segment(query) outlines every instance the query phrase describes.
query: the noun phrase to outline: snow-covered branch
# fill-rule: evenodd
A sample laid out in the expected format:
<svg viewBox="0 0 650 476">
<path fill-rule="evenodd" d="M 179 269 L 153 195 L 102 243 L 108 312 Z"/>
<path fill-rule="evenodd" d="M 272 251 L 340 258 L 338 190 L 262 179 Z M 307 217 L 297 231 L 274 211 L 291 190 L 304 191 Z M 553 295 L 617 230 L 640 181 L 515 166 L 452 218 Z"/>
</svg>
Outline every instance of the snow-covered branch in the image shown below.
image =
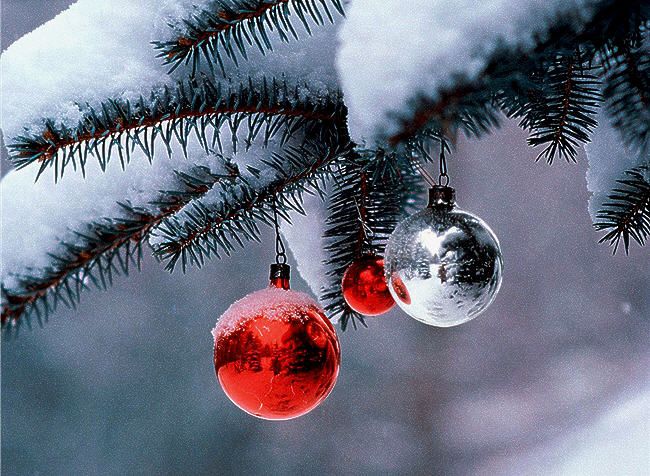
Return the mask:
<svg viewBox="0 0 650 476">
<path fill-rule="evenodd" d="M 263 80 L 258 86 L 251 83 L 225 88 L 205 77 L 200 81 L 191 81 L 179 84 L 173 91 L 167 88 L 151 94 L 149 101 L 141 98 L 133 105 L 129 101 L 109 100 L 101 103 L 99 111 L 91 107 L 74 128 L 62 126 L 58 129 L 53 120 L 47 120 L 43 132 L 36 135 L 21 135 L 8 145 L 15 165 L 20 169 L 34 163 L 39 163 L 39 176 L 48 166 L 55 168 L 55 179 L 63 174 L 66 166 L 70 165 L 84 169 L 89 155 L 97 157 L 103 170 L 112 156 L 118 155 L 122 166 L 129 162 L 133 151 L 137 146 L 148 159 L 152 161 L 157 142 L 162 142 L 168 155 L 172 153 L 172 142 L 178 141 L 186 158 L 188 140 L 192 134 L 206 152 L 217 149 L 223 154 L 222 136 L 224 128 L 229 131 L 233 152 L 237 152 L 237 143 L 252 144 L 260 133 L 265 143 L 278 132 L 285 138 L 301 128 L 312 128 L 332 119 L 341 105 L 338 95 L 320 98 L 303 97 L 298 91 L 290 88 L 285 82 Z M 247 125 L 246 134 L 239 138 L 242 123 Z"/>
<path fill-rule="evenodd" d="M 164 64 L 171 65 L 171 72 L 182 64 L 191 64 L 193 73 L 197 70 L 200 62 L 204 61 L 212 71 L 216 62 L 225 76 L 226 70 L 223 59 L 228 58 L 237 64 L 239 59 L 248 59 L 247 47 L 255 46 L 263 55 L 273 50 L 273 42 L 269 36 L 273 33 L 281 42 L 288 42 L 291 36 L 298 41 L 298 34 L 293 24 L 292 15 L 297 17 L 308 35 L 312 34 L 309 19 L 317 26 L 323 25 L 326 17 L 330 23 L 335 23 L 330 7 L 343 16 L 343 7 L 340 0 L 238 0 L 234 2 L 218 1 L 210 3 L 202 10 L 184 21 L 182 30 L 178 32 L 177 37 L 171 40 L 154 42 L 156 49 L 160 50 L 158 56 L 164 59 Z"/>
<path fill-rule="evenodd" d="M 536 73 L 551 67 L 558 54 L 573 53 L 583 47 L 587 52 L 584 62 L 589 62 L 615 33 L 623 38 L 632 34 L 647 20 L 647 6 L 639 9 L 638 2 L 615 2 L 611 0 L 527 1 L 492 0 L 478 5 L 474 2 L 449 2 L 441 0 L 420 0 L 411 2 L 411 8 L 405 8 L 400 1 L 383 2 L 379 5 L 371 1 L 356 0 L 348 10 L 348 19 L 341 32 L 343 44 L 337 61 L 347 105 L 350 110 L 350 126 L 352 139 L 385 142 L 395 145 L 409 140 L 428 124 L 436 123 L 444 128 L 468 129 L 462 118 L 466 107 L 484 104 L 488 115 L 496 97 L 513 89 L 528 90 Z M 614 26 L 611 17 L 622 18 L 624 9 L 629 17 Z M 610 31 L 614 29 L 628 28 L 628 32 Z"/>
<path fill-rule="evenodd" d="M 114 274 L 127 273 L 131 262 L 141 254 L 141 244 L 149 232 L 164 216 L 169 215 L 223 177 L 205 170 L 201 179 L 197 174 L 178 173 L 176 179 L 160 177 L 161 183 L 176 184 L 174 191 L 160 192 L 146 204 L 135 199 L 137 191 L 125 185 L 123 201 L 111 205 L 101 194 L 110 191 L 109 183 L 100 180 L 92 190 L 100 196 L 80 197 L 74 207 L 55 202 L 71 191 L 68 186 L 75 188 L 77 176 L 66 177 L 63 187 L 53 187 L 45 182 L 31 188 L 32 198 L 40 200 L 27 216 L 14 207 L 20 198 L 19 191 L 30 177 L 24 172 L 13 172 L 2 183 L 2 193 L 10 207 L 3 218 L 5 238 L 21 242 L 28 253 L 3 253 L 2 324 L 16 326 L 24 315 L 46 316 L 59 300 L 73 307 L 78 301 L 82 290 L 92 283 L 99 287 L 105 287 Z M 32 236 L 29 241 L 20 239 L 20 234 L 33 232 L 36 225 L 44 232 L 57 233 L 56 237 Z M 57 212 L 50 206 L 57 204 L 61 210 Z M 105 177 L 115 178 L 112 170 Z M 49 247 L 42 246 L 53 241 Z M 25 263 L 34 263 L 24 268 Z M 72 222 L 80 222 L 71 227 Z"/>
<path fill-rule="evenodd" d="M 243 246 L 244 241 L 257 240 L 259 236 L 258 221 L 269 225 L 273 223 L 271 210 L 274 205 L 285 212 L 284 218 L 288 220 L 287 211 L 304 212 L 301 205 L 303 192 L 323 194 L 322 186 L 324 178 L 331 173 L 330 166 L 348 153 L 350 145 L 344 138 L 336 137 L 336 140 L 306 142 L 298 147 L 286 146 L 282 152 L 261 161 L 268 168 L 263 177 L 261 170 L 248 167 L 250 173 L 256 176 L 257 181 L 241 180 L 230 188 L 228 195 L 218 191 L 188 205 L 179 213 L 163 221 L 150 241 L 156 255 L 167 262 L 167 269 L 173 270 L 179 260 L 184 271 L 188 265 L 200 266 L 213 255 L 219 257 L 223 254 L 229 255 L 236 245 Z"/>
<path fill-rule="evenodd" d="M 98 3 L 93 0 L 79 0 L 70 9 L 15 43 L 2 55 L 3 83 L 2 129 L 9 144 L 17 137 L 23 166 L 32 161 L 44 168 L 56 162 L 58 185 L 46 180 L 32 181 L 38 171 L 31 167 L 9 173 L 1 183 L 4 205 L 2 274 L 4 323 L 46 310 L 59 301 L 73 305 L 86 287 L 95 280 L 101 287 L 110 281 L 110 276 L 128 268 L 128 258 L 137 259 L 142 241 L 156 225 L 208 192 L 218 197 L 221 186 L 211 179 L 224 174 L 219 152 L 241 171 L 252 191 L 262 186 L 267 175 L 264 163 L 282 152 L 289 135 L 294 145 L 307 135 L 319 136 L 320 125 L 340 121 L 342 104 L 338 95 L 332 55 L 314 58 L 323 43 L 332 43 L 336 27 L 322 27 L 290 48 L 281 42 L 273 47 L 278 60 L 251 51 L 248 65 L 227 64 L 229 79 L 222 86 L 203 77 L 187 78 L 183 67 L 168 75 L 156 56 L 150 42 L 169 36 L 169 24 L 176 24 L 207 5 L 207 1 L 171 0 L 162 5 L 156 0 L 118 0 Z M 108 159 L 122 156 L 132 162 L 125 170 Z M 64 166 L 82 166 L 86 174 L 68 172 L 61 177 Z M 100 160 L 85 160 L 96 153 Z M 282 79 L 265 83 L 265 77 Z"/>
<path fill-rule="evenodd" d="M 385 174 L 389 157 L 411 153 L 428 160 L 426 141 L 459 132 L 477 136 L 496 128 L 503 113 L 519 118 L 548 162 L 559 155 L 570 159 L 610 121 L 630 150 L 612 153 L 621 163 L 608 165 L 607 180 L 589 180 L 600 208 L 617 178 L 647 163 L 649 75 L 647 42 L 650 2 L 634 0 L 490 0 L 485 2 L 436 0 L 355 0 L 346 3 L 350 19 L 343 20 L 342 0 L 139 0 L 78 0 L 71 8 L 9 47 L 2 56 L 3 88 L 2 129 L 16 165 L 25 169 L 9 173 L 1 183 L 4 202 L 3 323 L 19 318 L 42 301 L 45 310 L 58 300 L 73 305 L 88 283 L 126 269 L 146 237 L 171 270 L 177 263 L 200 265 L 210 256 L 230 253 L 236 245 L 258 237 L 258 224 L 270 222 L 269 204 L 276 200 L 281 217 L 302 209 L 301 192 L 325 193 L 319 181 L 336 170 L 327 241 L 330 312 L 342 311 L 337 285 L 342 270 L 369 247 L 380 249 L 371 238 L 387 234 L 404 207 L 416 197 L 420 188 L 390 172 L 390 180 L 373 180 Z M 633 215 L 645 207 L 644 188 L 627 182 L 626 202 Z M 624 214 L 607 215 L 608 220 L 624 219 L 623 236 L 646 238 L 644 221 L 625 219 Z M 52 167 L 58 184 L 32 179 Z M 590 176 L 605 166 L 592 166 Z M 607 104 L 596 119 L 597 106 Z"/>
</svg>

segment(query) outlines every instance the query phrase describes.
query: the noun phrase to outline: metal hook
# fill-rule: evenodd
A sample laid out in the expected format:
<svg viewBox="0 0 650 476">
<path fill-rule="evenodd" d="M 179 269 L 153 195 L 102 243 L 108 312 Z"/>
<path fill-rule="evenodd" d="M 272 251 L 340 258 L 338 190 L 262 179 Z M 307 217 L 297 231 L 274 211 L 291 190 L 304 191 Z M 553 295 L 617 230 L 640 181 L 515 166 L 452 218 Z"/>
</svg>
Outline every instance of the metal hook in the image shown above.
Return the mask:
<svg viewBox="0 0 650 476">
<path fill-rule="evenodd" d="M 275 242 L 276 264 L 286 264 L 287 260 L 286 253 L 286 249 L 284 244 L 281 238 L 278 217 L 276 199 L 275 201 L 275 197 L 272 201 L 273 219 L 274 226 L 275 232 Z"/>
<path fill-rule="evenodd" d="M 440 137 L 440 150 L 439 165 L 439 169 L 438 186 L 448 186 L 450 179 L 447 173 L 447 163 L 445 153 L 445 148 L 444 137 Z"/>
</svg>

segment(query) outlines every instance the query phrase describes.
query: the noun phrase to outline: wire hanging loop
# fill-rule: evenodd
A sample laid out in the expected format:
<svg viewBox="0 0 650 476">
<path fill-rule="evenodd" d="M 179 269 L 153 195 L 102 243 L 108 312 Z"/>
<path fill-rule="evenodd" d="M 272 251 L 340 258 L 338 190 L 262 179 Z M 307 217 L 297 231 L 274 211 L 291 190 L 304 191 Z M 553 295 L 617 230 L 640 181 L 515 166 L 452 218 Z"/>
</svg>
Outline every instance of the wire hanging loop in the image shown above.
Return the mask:
<svg viewBox="0 0 650 476">
<path fill-rule="evenodd" d="M 438 186 L 448 186 L 450 180 L 449 176 L 447 172 L 447 163 L 446 159 L 445 150 L 446 145 L 443 138 L 441 138 L 440 143 L 439 171 L 438 182 Z"/>
<path fill-rule="evenodd" d="M 281 238 L 276 202 L 274 198 L 271 205 L 273 212 L 273 221 L 275 233 L 275 249 L 276 257 L 275 255 L 276 264 L 286 264 L 287 261 L 286 250 L 285 246 Z"/>
</svg>

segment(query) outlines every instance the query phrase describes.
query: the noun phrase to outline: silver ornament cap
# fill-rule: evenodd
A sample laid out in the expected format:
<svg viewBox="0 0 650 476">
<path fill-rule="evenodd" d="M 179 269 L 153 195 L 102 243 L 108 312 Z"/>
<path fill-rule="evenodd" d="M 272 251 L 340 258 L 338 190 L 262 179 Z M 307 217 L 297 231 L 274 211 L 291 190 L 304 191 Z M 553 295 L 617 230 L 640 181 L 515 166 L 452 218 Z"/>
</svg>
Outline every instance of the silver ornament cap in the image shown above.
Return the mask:
<svg viewBox="0 0 650 476">
<path fill-rule="evenodd" d="M 457 208 L 455 202 L 455 190 L 447 186 L 433 186 L 429 192 L 429 204 L 426 208 L 401 222 L 390 236 L 385 253 L 385 270 L 389 289 L 397 304 L 413 318 L 426 324 L 439 327 L 448 327 L 458 325 L 475 318 L 491 304 L 499 289 L 502 279 L 503 259 L 498 239 L 488 225 L 478 217 Z"/>
<path fill-rule="evenodd" d="M 429 198 L 428 207 L 431 208 L 437 207 L 452 208 L 455 206 L 455 189 L 451 187 L 447 186 L 436 185 L 429 189 Z"/>
</svg>

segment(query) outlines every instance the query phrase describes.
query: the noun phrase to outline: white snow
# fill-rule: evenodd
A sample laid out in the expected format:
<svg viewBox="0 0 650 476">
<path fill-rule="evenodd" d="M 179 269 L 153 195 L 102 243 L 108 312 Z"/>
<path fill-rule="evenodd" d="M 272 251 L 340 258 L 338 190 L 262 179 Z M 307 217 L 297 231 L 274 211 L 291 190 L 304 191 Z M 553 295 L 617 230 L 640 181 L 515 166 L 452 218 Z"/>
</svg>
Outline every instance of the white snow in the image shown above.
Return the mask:
<svg viewBox="0 0 650 476">
<path fill-rule="evenodd" d="M 3 53 L 0 63 L 3 78 L 1 89 L 3 100 L 1 123 L 6 143 L 25 130 L 39 133 L 45 117 L 54 119 L 57 125 L 75 126 L 87 104 L 95 107 L 106 98 L 137 99 L 141 94 L 147 98 L 150 91 L 184 77 L 188 70 L 181 66 L 170 76 L 150 42 L 170 38 L 175 32 L 167 25 L 188 17 L 209 0 L 113 0 L 109 2 L 79 0 L 64 12 L 14 43 Z M 209 165 L 213 171 L 220 171 L 218 158 L 206 154 L 192 137 L 188 147 L 189 160 L 184 160 L 177 144 L 173 143 L 174 157 L 168 158 L 161 142 L 156 147 L 156 155 L 151 166 L 139 149 L 135 151 L 126 171 L 122 171 L 116 158 L 112 159 L 106 173 L 102 173 L 93 157 L 89 157 L 85 180 L 79 172 L 67 167 L 64 178 L 54 185 L 51 170 L 46 170 L 37 184 L 33 183 L 39 165 L 9 173 L 0 184 L 3 206 L 2 282 L 9 290 L 18 287 L 17 274 L 39 275 L 41 269 L 51 263 L 48 253 L 61 253 L 60 240 L 80 243 L 73 230 L 83 231 L 88 223 L 105 218 L 120 218 L 124 212 L 116 203 L 130 201 L 132 205 L 150 208 L 149 202 L 158 197 L 158 190 L 174 188 L 173 170 L 187 170 L 193 165 Z M 298 29 L 301 42 L 283 43 L 271 35 L 275 50 L 264 57 L 252 47 L 249 51 L 249 62 L 241 61 L 238 68 L 226 60 L 230 81 L 237 83 L 247 77 L 284 77 L 304 95 L 323 95 L 337 87 L 334 59 L 337 25 L 326 24 L 322 27 L 314 27 L 311 38 Z M 247 152 L 242 147 L 232 156 L 227 123 L 222 129 L 225 156 L 234 158 L 244 173 L 246 164 L 254 164 L 261 168 L 260 160 L 279 150 L 277 144 L 271 143 L 268 150 L 255 143 Z M 249 180 L 260 186 L 268 181 L 269 170 L 260 181 Z M 209 199 L 218 200 L 220 196 L 216 190 Z"/>
<path fill-rule="evenodd" d="M 151 44 L 155 40 L 167 40 L 175 35 L 169 25 L 189 16 L 210 0 L 79 0 L 64 12 L 12 44 L 3 54 L 0 63 L 3 78 L 2 91 L 3 95 L 2 128 L 8 142 L 26 127 L 38 131 L 45 116 L 72 127 L 76 124 L 86 103 L 94 106 L 108 98 L 136 99 L 165 84 L 173 84 L 189 71 L 184 67 L 178 68 L 171 76 L 167 74 L 169 67 L 164 65 Z M 323 93 L 336 86 L 334 62 L 334 48 L 337 25 L 327 23 L 322 27 L 314 27 L 312 38 L 302 33 L 300 42 L 283 43 L 271 33 L 274 51 L 264 57 L 254 48 L 250 48 L 249 61 L 240 61 L 239 68 L 226 59 L 225 63 L 230 81 L 238 82 L 248 77 L 271 76 L 294 78 L 300 87 L 316 94 Z M 300 35 L 302 27 L 296 26 Z"/>
<path fill-rule="evenodd" d="M 295 320 L 306 321 L 308 315 L 306 311 L 312 310 L 322 314 L 322 311 L 316 302 L 307 294 L 291 290 L 286 290 L 274 287 L 269 287 L 249 294 L 231 305 L 220 318 L 212 332 L 214 339 L 232 332 L 249 320 L 261 316 L 269 320 Z"/>
<path fill-rule="evenodd" d="M 15 42 L 4 52 L 1 63 L 3 80 L 2 88 L 3 96 L 2 127 L 7 141 L 19 133 L 23 127 L 38 124 L 43 117 L 50 117 L 70 125 L 75 124 L 79 117 L 79 104 L 92 103 L 111 97 L 137 99 L 141 93 L 146 97 L 153 85 L 172 84 L 176 78 L 167 75 L 149 42 L 168 36 L 170 28 L 167 23 L 180 15 L 188 15 L 193 4 L 203 4 L 207 0 L 113 0 L 109 2 L 98 2 L 94 0 L 80 0 L 53 19 Z"/>
<path fill-rule="evenodd" d="M 19 286 L 14 274 L 40 275 L 39 270 L 52 263 L 48 253 L 58 254 L 63 252 L 60 239 L 72 243 L 81 243 L 73 232 L 86 230 L 90 222 L 108 218 L 125 217 L 125 211 L 118 205 L 118 201 L 151 210 L 157 209 L 149 203 L 158 197 L 158 190 L 174 190 L 179 186 L 172 171 L 189 171 L 194 164 L 208 166 L 215 173 L 223 172 L 220 161 L 213 155 L 206 155 L 194 141 L 191 148 L 193 161 L 184 160 L 180 150 L 177 146 L 172 159 L 160 149 L 151 165 L 141 153 L 135 154 L 130 164 L 123 171 L 118 160 L 111 161 L 105 173 L 101 172 L 97 161 L 89 160 L 87 164 L 87 179 L 81 173 L 68 170 L 57 185 L 48 174 L 34 184 L 34 169 L 29 167 L 18 171 L 11 171 L 0 183 L 0 194 L 3 206 L 2 221 L 2 283 L 10 290 Z"/>
<path fill-rule="evenodd" d="M 287 142 L 281 144 L 282 129 L 268 140 L 266 147 L 260 139 L 253 143 L 248 150 L 244 150 L 242 141 L 240 140 L 236 153 L 232 153 L 232 145 L 230 139 L 230 130 L 222 128 L 224 155 L 231 158 L 239 167 L 240 176 L 244 179 L 238 181 L 232 194 L 225 195 L 229 199 L 241 197 L 242 192 L 241 185 L 252 186 L 258 190 L 267 186 L 282 175 L 275 169 L 267 166 L 263 161 L 273 160 L 275 154 L 282 154 L 283 147 L 299 147 L 305 137 L 298 133 L 294 134 Z M 192 211 L 198 206 L 213 210 L 219 210 L 219 206 L 224 200 L 224 192 L 221 186 L 216 186 L 200 197 L 189 202 L 171 218 L 177 225 L 189 229 L 196 229 L 196 224 Z M 154 250 L 167 241 L 166 234 L 157 232 L 155 228 L 149 238 L 149 243 Z M 241 124 L 239 137 L 245 137 L 248 130 L 247 124 Z M 256 169 L 260 172 L 256 175 L 249 171 L 247 165 Z"/>
<path fill-rule="evenodd" d="M 347 10 L 347 19 L 340 33 L 342 45 L 338 53 L 337 64 L 346 101 L 350 111 L 350 126 L 352 137 L 358 141 L 382 139 L 398 131 L 399 119 L 407 114 L 414 101 L 419 97 L 435 100 L 442 89 L 454 86 L 460 80 L 473 81 L 486 65 L 486 58 L 501 46 L 517 47 L 525 51 L 534 45 L 533 36 L 543 38 L 549 25 L 559 16 L 573 15 L 578 22 L 589 20 L 594 0 L 460 0 L 412 0 L 407 3 L 402 0 L 354 0 Z"/>
<path fill-rule="evenodd" d="M 207 166 L 215 174 L 224 173 L 223 160 L 213 153 L 205 153 L 193 134 L 188 142 L 188 159 L 184 158 L 180 145 L 172 141 L 172 157 L 168 156 L 163 147 L 158 147 L 151 165 L 141 150 L 137 150 L 123 171 L 118 159 L 109 162 L 106 172 L 102 173 L 96 160 L 88 159 L 85 177 L 69 168 L 56 185 L 46 171 L 40 180 L 34 183 L 34 168 L 30 167 L 9 173 L 0 183 L 0 193 L 3 203 L 2 227 L 3 235 L 2 260 L 2 281 L 7 289 L 16 289 L 19 285 L 15 275 L 26 274 L 40 276 L 40 270 L 52 262 L 47 253 L 63 253 L 61 240 L 71 243 L 82 243 L 73 231 L 84 231 L 91 221 L 124 217 L 124 212 L 117 201 L 155 211 L 157 206 L 149 204 L 160 196 L 158 190 L 176 190 L 179 186 L 173 171 L 190 172 L 195 165 Z M 221 154 L 238 165 L 241 174 L 251 186 L 261 188 L 278 175 L 276 170 L 264 167 L 261 161 L 270 159 L 272 154 L 281 152 L 278 134 L 271 138 L 265 147 L 261 138 L 246 149 L 242 143 L 234 153 L 229 129 L 226 125 L 221 129 L 223 149 Z M 182 213 L 199 200 L 205 205 L 215 207 L 223 200 L 224 190 L 218 183 L 200 199 L 193 200 L 176 214 L 180 220 L 188 218 Z M 263 174 L 256 178 L 246 170 L 246 164 L 263 170 Z M 246 137 L 246 123 L 240 128 L 240 137 Z M 150 242 L 155 244 L 158 237 L 152 236 Z M 206 135 L 212 136 L 209 127 Z"/>
<path fill-rule="evenodd" d="M 292 214 L 291 219 L 291 224 L 284 222 L 281 226 L 281 231 L 287 243 L 296 262 L 296 267 L 301 276 L 306 282 L 314 294 L 320 297 L 322 290 L 328 284 L 327 269 L 323 262 L 326 258 L 324 232 L 324 226 L 327 215 L 327 204 L 317 195 L 304 194 L 303 206 L 306 215 Z"/>
<path fill-rule="evenodd" d="M 596 214 L 611 192 L 617 185 L 615 181 L 624 177 L 624 171 L 646 164 L 650 168 L 650 154 L 640 155 L 627 148 L 622 141 L 620 132 L 613 128 L 606 114 L 602 110 L 598 117 L 598 125 L 592 136 L 592 140 L 585 148 L 589 166 L 586 174 L 588 190 L 591 194 L 589 201 L 589 211 L 593 221 L 596 221 Z M 650 182 L 650 170 L 647 178 Z"/>
</svg>

